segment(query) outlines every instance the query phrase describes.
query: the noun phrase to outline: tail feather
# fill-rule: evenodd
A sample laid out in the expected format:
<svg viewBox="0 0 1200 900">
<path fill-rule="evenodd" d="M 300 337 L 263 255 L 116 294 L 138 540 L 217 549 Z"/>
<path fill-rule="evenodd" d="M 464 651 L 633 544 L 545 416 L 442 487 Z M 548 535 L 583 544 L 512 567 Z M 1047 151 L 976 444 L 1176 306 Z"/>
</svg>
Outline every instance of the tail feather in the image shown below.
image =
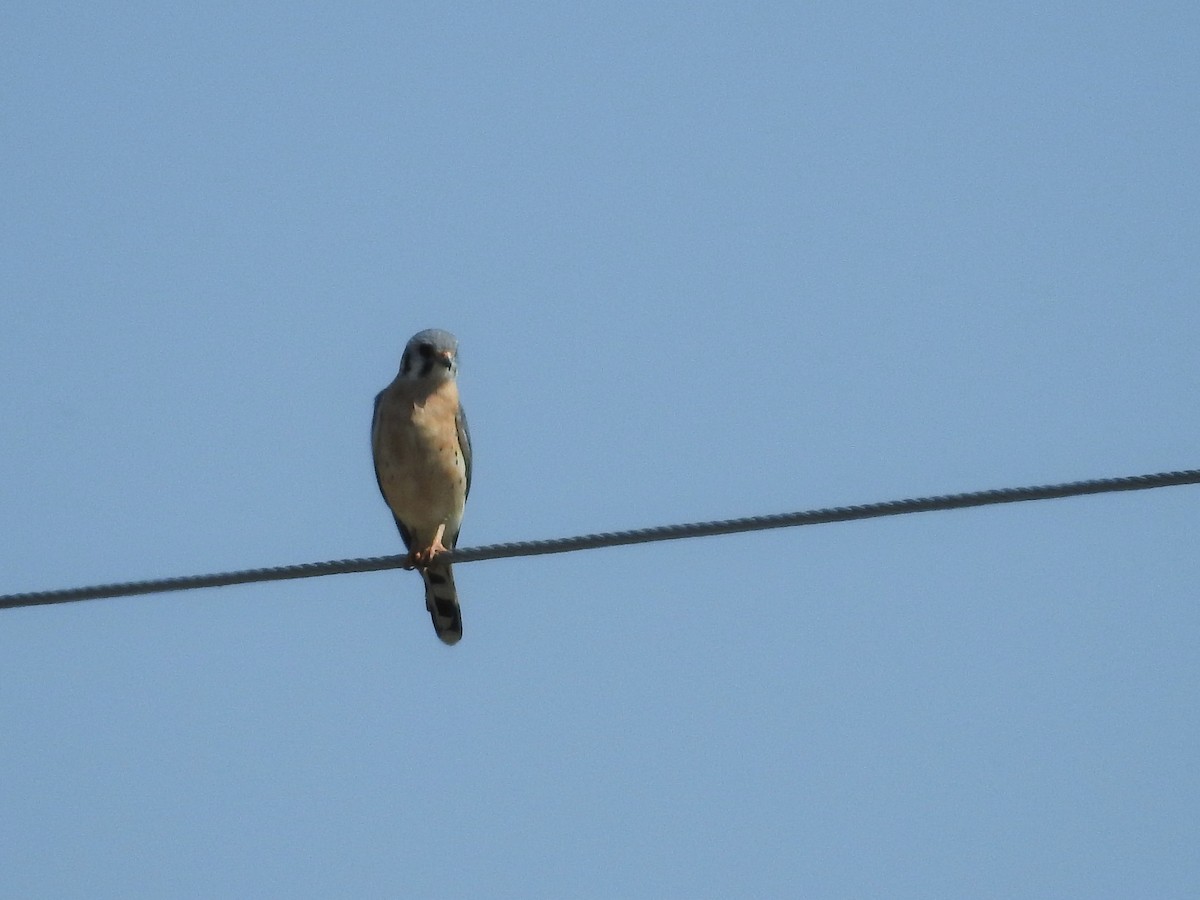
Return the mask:
<svg viewBox="0 0 1200 900">
<path fill-rule="evenodd" d="M 446 644 L 453 645 L 462 638 L 462 624 L 461 611 L 451 568 L 448 564 L 443 566 L 433 565 L 422 573 L 425 582 L 426 594 L 426 604 L 438 637 Z"/>
</svg>

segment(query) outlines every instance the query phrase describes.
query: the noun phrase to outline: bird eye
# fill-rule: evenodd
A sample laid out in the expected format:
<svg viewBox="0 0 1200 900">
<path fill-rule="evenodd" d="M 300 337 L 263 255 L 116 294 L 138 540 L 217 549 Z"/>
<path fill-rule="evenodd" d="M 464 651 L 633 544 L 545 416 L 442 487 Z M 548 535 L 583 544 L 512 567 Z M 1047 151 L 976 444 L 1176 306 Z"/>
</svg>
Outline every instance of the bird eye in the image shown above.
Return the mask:
<svg viewBox="0 0 1200 900">
<path fill-rule="evenodd" d="M 431 344 L 427 343 L 421 343 L 417 349 L 422 357 L 428 357 L 432 354 L 433 348 Z"/>
</svg>

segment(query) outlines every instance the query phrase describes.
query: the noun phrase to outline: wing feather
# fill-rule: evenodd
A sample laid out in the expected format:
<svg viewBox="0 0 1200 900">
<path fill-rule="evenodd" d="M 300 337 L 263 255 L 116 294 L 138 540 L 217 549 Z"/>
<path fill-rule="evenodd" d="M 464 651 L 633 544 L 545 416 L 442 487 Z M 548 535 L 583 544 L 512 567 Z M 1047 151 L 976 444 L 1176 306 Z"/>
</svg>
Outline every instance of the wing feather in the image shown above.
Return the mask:
<svg viewBox="0 0 1200 900">
<path fill-rule="evenodd" d="M 371 428 L 371 437 L 373 464 L 378 488 L 386 503 L 386 498 L 379 472 L 378 464 L 379 448 L 378 442 L 379 438 L 379 420 L 381 404 L 386 389 L 378 394 L 375 399 Z M 393 514 L 394 519 L 405 547 L 411 552 L 412 539 L 409 531 L 400 519 Z"/>
<path fill-rule="evenodd" d="M 462 453 L 465 469 L 465 497 L 469 495 L 472 473 L 472 452 L 469 431 L 464 410 L 460 402 L 456 415 L 456 426 L 459 445 Z"/>
</svg>

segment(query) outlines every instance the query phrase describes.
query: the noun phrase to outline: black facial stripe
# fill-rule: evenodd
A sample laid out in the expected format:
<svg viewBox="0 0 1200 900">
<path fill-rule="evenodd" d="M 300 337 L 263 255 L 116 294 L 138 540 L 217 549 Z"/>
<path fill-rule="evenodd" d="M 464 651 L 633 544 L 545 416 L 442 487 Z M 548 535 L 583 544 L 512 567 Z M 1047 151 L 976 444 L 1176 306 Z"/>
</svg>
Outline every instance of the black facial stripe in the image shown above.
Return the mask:
<svg viewBox="0 0 1200 900">
<path fill-rule="evenodd" d="M 416 345 L 407 347 L 401 361 L 401 373 L 406 376 L 411 375 L 415 368 L 418 378 L 428 378 L 437 367 L 443 367 L 448 370 L 452 369 L 452 361 L 437 353 L 433 344 L 427 342 L 423 342 Z"/>
<path fill-rule="evenodd" d="M 430 374 L 433 366 L 432 351 L 432 346 L 428 343 L 422 342 L 417 347 L 417 352 L 420 358 L 421 362 L 419 377 L 424 378 Z"/>
</svg>

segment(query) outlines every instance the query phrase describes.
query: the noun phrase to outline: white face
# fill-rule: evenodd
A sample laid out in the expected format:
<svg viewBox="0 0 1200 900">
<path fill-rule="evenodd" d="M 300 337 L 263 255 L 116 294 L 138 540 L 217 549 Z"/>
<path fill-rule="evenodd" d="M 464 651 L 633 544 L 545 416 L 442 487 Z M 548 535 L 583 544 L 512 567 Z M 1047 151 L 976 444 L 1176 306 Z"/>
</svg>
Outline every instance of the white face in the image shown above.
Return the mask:
<svg viewBox="0 0 1200 900">
<path fill-rule="evenodd" d="M 430 379 L 435 381 L 452 379 L 456 376 L 458 363 L 456 346 L 448 346 L 440 342 L 413 339 L 406 347 L 402 357 L 400 373 L 403 377 L 416 380 Z"/>
</svg>

